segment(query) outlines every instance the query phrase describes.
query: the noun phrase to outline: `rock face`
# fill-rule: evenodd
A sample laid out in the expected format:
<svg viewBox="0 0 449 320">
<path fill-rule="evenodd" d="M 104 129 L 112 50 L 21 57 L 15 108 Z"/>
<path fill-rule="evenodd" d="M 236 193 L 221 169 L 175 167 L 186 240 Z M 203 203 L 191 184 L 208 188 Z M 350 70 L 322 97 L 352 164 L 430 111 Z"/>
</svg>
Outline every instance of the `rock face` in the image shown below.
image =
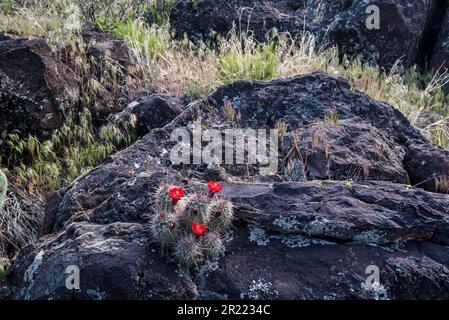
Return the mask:
<svg viewBox="0 0 449 320">
<path fill-rule="evenodd" d="M 3 133 L 18 130 L 21 135 L 36 134 L 41 137 L 45 137 L 53 130 L 62 126 L 65 118 L 76 112 L 75 107 L 78 100 L 79 91 L 77 79 L 73 72 L 54 56 L 44 40 L 40 39 L 33 40 L 17 39 L 0 41 L 0 128 Z"/>
<path fill-rule="evenodd" d="M 442 72 L 449 67 L 449 14 L 447 14 L 443 21 L 439 35 L 433 52 L 432 59 L 430 65 L 434 70 L 439 70 Z"/>
<path fill-rule="evenodd" d="M 11 38 L 4 34 L 0 32 L 0 41 L 10 40 Z"/>
<path fill-rule="evenodd" d="M 131 123 L 136 130 L 136 133 L 143 136 L 144 134 L 148 133 L 150 129 L 155 128 L 162 127 L 167 124 L 182 112 L 184 108 L 178 99 L 172 96 L 166 95 L 151 95 L 150 97 L 146 97 L 133 102 L 127 106 L 127 108 L 115 116 L 115 121 L 125 121 Z"/>
<path fill-rule="evenodd" d="M 305 131 L 300 129 L 288 135 L 288 142 L 284 142 L 284 151 L 288 157 L 290 165 L 294 165 L 298 159 L 303 163 L 304 169 L 303 178 L 312 179 L 326 179 L 341 180 L 362 178 L 397 182 L 407 184 L 409 180 L 407 172 L 403 167 L 403 161 L 405 152 L 403 147 L 395 143 L 380 130 L 363 121 L 358 122 L 351 119 L 332 123 L 325 122 L 309 126 Z"/>
<path fill-rule="evenodd" d="M 431 192 L 405 185 L 419 172 L 426 176 L 437 170 L 437 162 L 443 163 L 446 151 L 432 146 L 392 107 L 351 89 L 345 79 L 320 73 L 266 82 L 241 81 L 220 88 L 206 99 L 195 101 L 164 127 L 171 115 L 160 122 L 153 116 L 154 108 L 146 108 L 139 119 L 152 129 L 136 144 L 108 158 L 98 167 L 48 199 L 41 240 L 19 251 L 7 280 L 14 299 L 287 299 L 449 299 L 449 195 Z M 222 180 L 224 196 L 233 202 L 236 216 L 232 229 L 225 237 L 226 253 L 220 258 L 194 270 L 183 270 L 167 256 L 162 256 L 159 249 L 151 240 L 148 224 L 152 214 L 151 195 L 160 182 L 171 182 L 195 189 L 214 175 Z M 288 165 L 281 161 L 277 176 L 257 176 L 257 167 L 253 165 L 232 166 L 172 165 L 168 155 L 174 144 L 169 137 L 175 128 L 195 129 L 198 116 L 211 128 L 223 130 L 230 128 L 270 128 L 280 121 L 287 123 L 285 135 L 279 146 L 280 158 L 291 156 L 284 153 L 295 145 L 295 152 L 309 159 L 303 163 L 305 175 L 295 180 L 283 170 Z M 80 268 L 80 290 L 66 289 L 67 269 L 70 265 Z M 373 287 L 366 281 L 373 267 L 380 271 L 380 283 Z M 356 164 L 369 166 L 369 175 L 351 176 Z M 419 171 L 412 170 L 421 159 L 429 162 L 429 168 Z M 328 141 L 331 146 L 326 157 L 326 147 L 313 141 Z M 438 154 L 438 161 L 430 162 L 430 154 Z"/>
<path fill-rule="evenodd" d="M 411 66 L 419 61 L 427 44 L 425 41 L 429 34 L 431 26 L 435 22 L 437 10 L 439 10 L 438 1 L 417 0 L 411 6 L 409 0 L 379 0 L 375 1 L 355 1 L 350 8 L 339 13 L 329 25 L 329 38 L 331 42 L 337 44 L 342 51 L 350 56 L 362 54 L 366 57 L 375 56 L 380 66 L 390 67 L 401 58 L 405 66 Z M 378 7 L 380 19 L 379 29 L 368 30 L 365 23 L 369 15 L 366 11 L 368 7 L 374 5 Z"/>
<path fill-rule="evenodd" d="M 409 146 L 405 160 L 405 166 L 410 175 L 411 183 L 414 185 L 419 185 L 420 187 L 433 192 L 449 193 L 449 150 L 436 146 L 425 144 L 413 144 Z"/>
<path fill-rule="evenodd" d="M 91 96 L 89 100 L 89 107 L 95 119 L 103 121 L 111 115 L 122 111 L 127 105 L 131 96 L 133 96 L 135 89 L 127 84 L 128 70 L 134 66 L 132 55 L 125 42 L 116 38 L 113 34 L 91 31 L 82 33 L 83 45 L 81 50 L 75 50 L 70 46 L 63 48 L 61 51 L 64 61 L 70 68 L 76 72 L 80 72 L 79 67 L 75 62 L 81 58 L 87 66 L 89 74 L 84 76 L 85 83 L 82 84 L 87 90 Z M 96 89 L 88 89 L 94 87 Z"/>
<path fill-rule="evenodd" d="M 125 42 L 116 38 L 113 34 L 92 31 L 90 32 L 86 32 L 82 34 L 83 39 L 86 43 L 90 44 L 87 54 L 92 57 L 99 61 L 107 57 L 118 63 L 125 69 L 131 64 L 131 55 Z"/>
<path fill-rule="evenodd" d="M 282 0 L 278 1 L 240 0 L 233 0 L 229 1 L 223 0 L 216 1 L 204 0 L 198 1 L 179 1 L 175 6 L 171 14 L 170 19 L 172 25 L 175 30 L 178 37 L 182 37 L 185 33 L 193 40 L 206 40 L 214 37 L 218 35 L 226 36 L 229 31 L 235 26 L 237 30 L 244 30 L 248 29 L 252 31 L 258 40 L 265 40 L 265 34 L 275 27 L 280 31 L 289 31 L 293 33 L 299 33 L 304 27 L 302 20 L 303 14 L 301 10 L 302 6 L 297 6 L 294 2 Z"/>
<path fill-rule="evenodd" d="M 314 1 L 263 0 L 202 0 L 196 1 L 182 0 L 177 3 L 170 17 L 170 21 L 179 37 L 186 33 L 193 40 L 205 40 L 213 38 L 217 35 L 226 36 L 234 24 L 237 30 L 252 32 L 259 41 L 263 41 L 267 32 L 274 28 L 281 32 L 287 32 L 296 38 L 305 31 L 310 31 L 322 42 L 337 45 L 342 53 L 352 56 L 362 55 L 367 59 L 374 59 L 382 66 L 389 68 L 400 58 L 405 66 L 411 66 L 424 58 L 426 46 L 432 46 L 429 40 L 435 32 L 434 27 L 439 25 L 438 15 L 444 10 L 437 0 L 428 1 L 424 0 L 414 1 L 412 7 L 407 0 L 352 1 L 344 0 L 335 1 L 323 0 Z M 373 12 L 369 7 L 374 5 L 379 9 L 380 19 L 379 28 L 369 29 L 366 24 Z"/>
</svg>

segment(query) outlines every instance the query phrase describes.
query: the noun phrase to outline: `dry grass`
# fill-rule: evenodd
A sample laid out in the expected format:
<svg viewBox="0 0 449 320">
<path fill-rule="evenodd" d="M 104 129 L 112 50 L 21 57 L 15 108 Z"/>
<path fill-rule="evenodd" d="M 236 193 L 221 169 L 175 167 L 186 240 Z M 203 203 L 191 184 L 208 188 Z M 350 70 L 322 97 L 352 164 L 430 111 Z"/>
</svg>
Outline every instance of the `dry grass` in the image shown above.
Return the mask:
<svg viewBox="0 0 449 320">
<path fill-rule="evenodd" d="M 435 182 L 436 190 L 437 192 L 442 193 L 449 194 L 449 176 L 443 176 L 435 178 Z"/>
<path fill-rule="evenodd" d="M 43 199 L 35 195 L 30 194 L 13 185 L 9 188 L 8 196 L 5 202 L 4 208 L 0 210 L 0 256 L 5 255 L 8 251 L 20 249 L 36 240 L 38 236 L 44 214 L 44 204 Z"/>
<path fill-rule="evenodd" d="M 342 65 L 336 48 L 325 48 L 317 45 L 314 36 L 308 33 L 303 33 L 295 44 L 288 34 L 277 35 L 276 40 L 263 44 L 258 43 L 250 34 L 239 34 L 232 30 L 225 39 L 221 39 L 216 49 L 212 50 L 202 44 L 194 45 L 186 40 L 173 40 L 166 22 L 161 26 L 148 24 L 132 10 L 127 11 L 135 13 L 126 15 L 129 19 L 116 19 L 117 14 L 110 14 L 110 19 L 99 11 L 94 18 L 82 16 L 79 20 L 83 26 L 102 25 L 104 30 L 114 32 L 128 43 L 134 57 L 135 67 L 130 68 L 126 84 L 136 88 L 152 86 L 161 92 L 168 92 L 195 97 L 208 94 L 217 86 L 239 79 L 256 79 L 267 80 L 277 77 L 286 77 L 318 71 L 341 75 L 349 80 L 355 89 L 365 92 L 376 99 L 388 102 L 399 109 L 410 119 L 411 123 L 421 129 L 424 135 L 436 144 L 444 146 L 449 146 L 449 111 L 444 107 L 448 101 L 441 88 L 449 79 L 446 74 L 436 74 L 424 89 L 422 86 L 423 76 L 414 69 L 404 70 L 397 64 L 388 74 L 378 67 L 364 64 L 359 60 L 345 61 Z M 29 6 L 2 15 L 0 29 L 28 36 L 46 36 L 51 43 L 58 37 L 51 37 L 52 33 L 70 34 L 76 38 L 76 30 L 60 24 L 66 19 L 66 11 L 78 12 L 76 0 L 59 0 L 54 2 L 43 1 L 50 9 L 45 12 L 52 18 L 42 16 L 46 23 L 37 29 L 14 25 L 22 17 L 31 24 L 42 10 L 43 5 L 35 7 Z M 149 12 L 161 10 L 160 18 L 164 17 L 166 8 L 157 8 L 156 1 L 148 1 L 153 3 Z M 141 16 L 149 14 L 143 10 Z M 114 0 L 120 3 L 130 1 Z"/>
</svg>

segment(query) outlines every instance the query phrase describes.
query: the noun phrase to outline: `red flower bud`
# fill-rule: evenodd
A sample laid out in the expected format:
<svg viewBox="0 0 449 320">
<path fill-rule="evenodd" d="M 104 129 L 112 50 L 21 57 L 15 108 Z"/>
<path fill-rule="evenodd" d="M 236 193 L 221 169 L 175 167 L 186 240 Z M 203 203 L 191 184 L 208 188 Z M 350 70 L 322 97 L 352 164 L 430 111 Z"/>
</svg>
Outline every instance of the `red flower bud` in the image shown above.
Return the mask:
<svg viewBox="0 0 449 320">
<path fill-rule="evenodd" d="M 222 187 L 219 183 L 214 181 L 210 181 L 208 184 L 209 190 L 212 195 L 219 192 L 222 188 Z"/>
<path fill-rule="evenodd" d="M 194 222 L 192 224 L 192 233 L 196 235 L 196 236 L 200 236 L 204 234 L 206 231 L 206 226 L 205 224 L 201 224 Z"/>
<path fill-rule="evenodd" d="M 181 187 L 174 187 L 169 190 L 169 197 L 175 202 L 179 201 L 184 195 L 185 193 L 183 188 Z"/>
</svg>

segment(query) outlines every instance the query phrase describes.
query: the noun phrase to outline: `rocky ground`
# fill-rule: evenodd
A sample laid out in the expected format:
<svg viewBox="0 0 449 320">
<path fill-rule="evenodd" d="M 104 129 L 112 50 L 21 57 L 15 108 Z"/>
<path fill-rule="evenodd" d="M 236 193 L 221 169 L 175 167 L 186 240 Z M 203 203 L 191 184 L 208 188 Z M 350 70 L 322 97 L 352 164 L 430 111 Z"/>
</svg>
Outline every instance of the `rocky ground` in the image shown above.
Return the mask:
<svg viewBox="0 0 449 320">
<path fill-rule="evenodd" d="M 93 115 L 100 120 L 109 115 L 112 122 L 132 122 L 140 138 L 135 144 L 105 158 L 99 166 L 77 178 L 72 184 L 47 196 L 39 239 L 10 256 L 7 279 L 0 281 L 0 298 L 19 299 L 351 299 L 449 299 L 449 149 L 433 145 L 394 107 L 354 89 L 348 81 L 338 75 L 317 72 L 269 81 L 238 81 L 219 87 L 206 97 L 191 101 L 170 93 L 156 95 L 151 88 L 129 98 L 125 87 L 115 97 L 107 86 L 99 88 Z M 186 33 L 195 40 L 215 39 L 210 29 L 225 35 L 236 21 L 253 30 L 260 39 L 274 27 L 295 35 L 306 29 L 338 45 L 348 54 L 377 53 L 377 63 L 388 68 L 401 56 L 407 66 L 428 61 L 437 68 L 449 59 L 446 46 L 448 18 L 444 17 L 441 1 L 420 1 L 385 0 L 369 1 L 388 13 L 384 21 L 389 27 L 370 33 L 360 26 L 367 1 L 313 1 L 305 8 L 302 1 L 200 0 L 178 2 L 169 16 L 178 38 Z M 4 133 L 17 129 L 21 134 L 38 133 L 43 140 L 74 113 L 81 81 L 69 56 L 64 58 L 51 52 L 44 40 L 16 39 L 0 33 L 0 127 Z M 174 182 L 187 188 L 199 188 L 211 179 L 223 183 L 223 194 L 234 203 L 235 219 L 225 238 L 226 251 L 222 258 L 187 271 L 160 253 L 149 232 L 149 219 L 154 213 L 151 196 L 161 182 Z M 262 176 L 257 165 L 172 165 L 169 156 L 174 143 L 169 137 L 173 130 L 183 128 L 191 131 L 198 118 L 208 129 L 257 128 L 270 129 L 281 123 L 286 130 L 279 143 L 279 169 L 276 175 Z M 87 54 L 98 57 L 107 50 L 126 69 L 129 57 L 121 42 L 110 35 L 93 32 L 83 35 L 98 40 Z M 80 290 L 66 289 L 67 266 L 79 266 L 81 281 Z M 380 285 L 367 289 L 367 268 L 374 265 L 380 269 Z"/>
<path fill-rule="evenodd" d="M 419 0 L 411 2 L 406 0 L 386 0 L 364 1 L 340 0 L 335 1 L 319 0 L 292 1 L 288 0 L 200 0 L 196 1 L 184 0 L 176 3 L 175 8 L 170 16 L 171 22 L 179 37 L 185 34 L 194 39 L 205 40 L 218 35 L 226 35 L 233 26 L 240 30 L 251 30 L 259 40 L 263 41 L 267 33 L 275 28 L 280 32 L 290 33 L 294 38 L 306 31 L 314 33 L 323 44 L 338 44 L 342 54 L 353 56 L 362 55 L 366 58 L 374 59 L 379 65 L 389 68 L 393 66 L 397 59 L 401 59 L 405 67 L 431 60 L 430 66 L 437 69 L 442 65 L 446 65 L 447 53 L 447 16 L 444 1 L 432 0 Z M 377 6 L 381 15 L 382 28 L 370 30 L 366 28 L 366 22 L 369 15 L 366 11 L 371 4 Z"/>
</svg>

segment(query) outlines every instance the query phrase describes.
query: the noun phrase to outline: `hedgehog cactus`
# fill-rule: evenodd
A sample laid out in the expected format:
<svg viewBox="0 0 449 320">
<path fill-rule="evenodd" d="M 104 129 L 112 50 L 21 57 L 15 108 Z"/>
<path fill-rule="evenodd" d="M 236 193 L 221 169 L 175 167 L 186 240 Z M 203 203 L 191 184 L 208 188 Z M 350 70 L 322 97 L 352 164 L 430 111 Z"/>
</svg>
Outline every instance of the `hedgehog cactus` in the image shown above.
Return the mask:
<svg viewBox="0 0 449 320">
<path fill-rule="evenodd" d="M 205 235 L 205 236 L 201 238 L 201 243 L 205 257 L 209 259 L 215 259 L 221 255 L 224 251 L 225 250 L 224 246 L 223 241 L 219 233 L 215 232 L 210 232 Z"/>
<path fill-rule="evenodd" d="M 8 183 L 6 175 L 4 174 L 2 170 L 0 170 L 0 209 L 3 208 L 6 198 Z"/>
<path fill-rule="evenodd" d="M 229 200 L 223 199 L 216 199 L 212 200 L 208 207 L 209 227 L 212 230 L 219 232 L 224 232 L 229 228 L 233 218 L 233 208 L 232 204 Z"/>
<path fill-rule="evenodd" d="M 202 224 L 206 224 L 209 220 L 208 213 L 208 199 L 205 195 L 198 193 L 194 193 L 186 198 L 180 207 L 179 211 L 180 221 L 185 227 L 190 228 L 193 222 Z"/>
<path fill-rule="evenodd" d="M 231 202 L 218 196 L 222 186 L 217 182 L 210 181 L 208 185 L 210 194 L 198 192 L 187 194 L 183 187 L 163 184 L 155 191 L 153 200 L 155 213 L 150 222 L 150 229 L 154 240 L 160 244 L 162 254 L 169 247 L 174 257 L 181 267 L 189 269 L 198 267 L 209 260 L 216 260 L 224 253 L 225 248 L 221 233 L 225 231 L 230 227 L 233 217 L 233 207 Z"/>
<path fill-rule="evenodd" d="M 176 230 L 177 223 L 176 218 L 172 215 L 168 213 L 164 212 L 159 212 L 154 215 L 152 219 L 150 227 L 154 240 L 158 242 L 161 246 L 162 251 L 163 250 L 173 243 L 177 236 L 177 228 Z"/>
<path fill-rule="evenodd" d="M 154 203 L 156 211 L 174 212 L 176 208 L 178 203 L 184 196 L 185 192 L 183 188 L 175 186 L 171 186 L 167 184 L 163 184 L 157 188 L 154 194 Z"/>
<path fill-rule="evenodd" d="M 193 234 L 183 234 L 177 241 L 176 245 L 174 248 L 174 256 L 179 262 L 181 266 L 189 268 L 196 267 L 202 262 L 204 257 L 202 248 L 201 243 Z"/>
</svg>

